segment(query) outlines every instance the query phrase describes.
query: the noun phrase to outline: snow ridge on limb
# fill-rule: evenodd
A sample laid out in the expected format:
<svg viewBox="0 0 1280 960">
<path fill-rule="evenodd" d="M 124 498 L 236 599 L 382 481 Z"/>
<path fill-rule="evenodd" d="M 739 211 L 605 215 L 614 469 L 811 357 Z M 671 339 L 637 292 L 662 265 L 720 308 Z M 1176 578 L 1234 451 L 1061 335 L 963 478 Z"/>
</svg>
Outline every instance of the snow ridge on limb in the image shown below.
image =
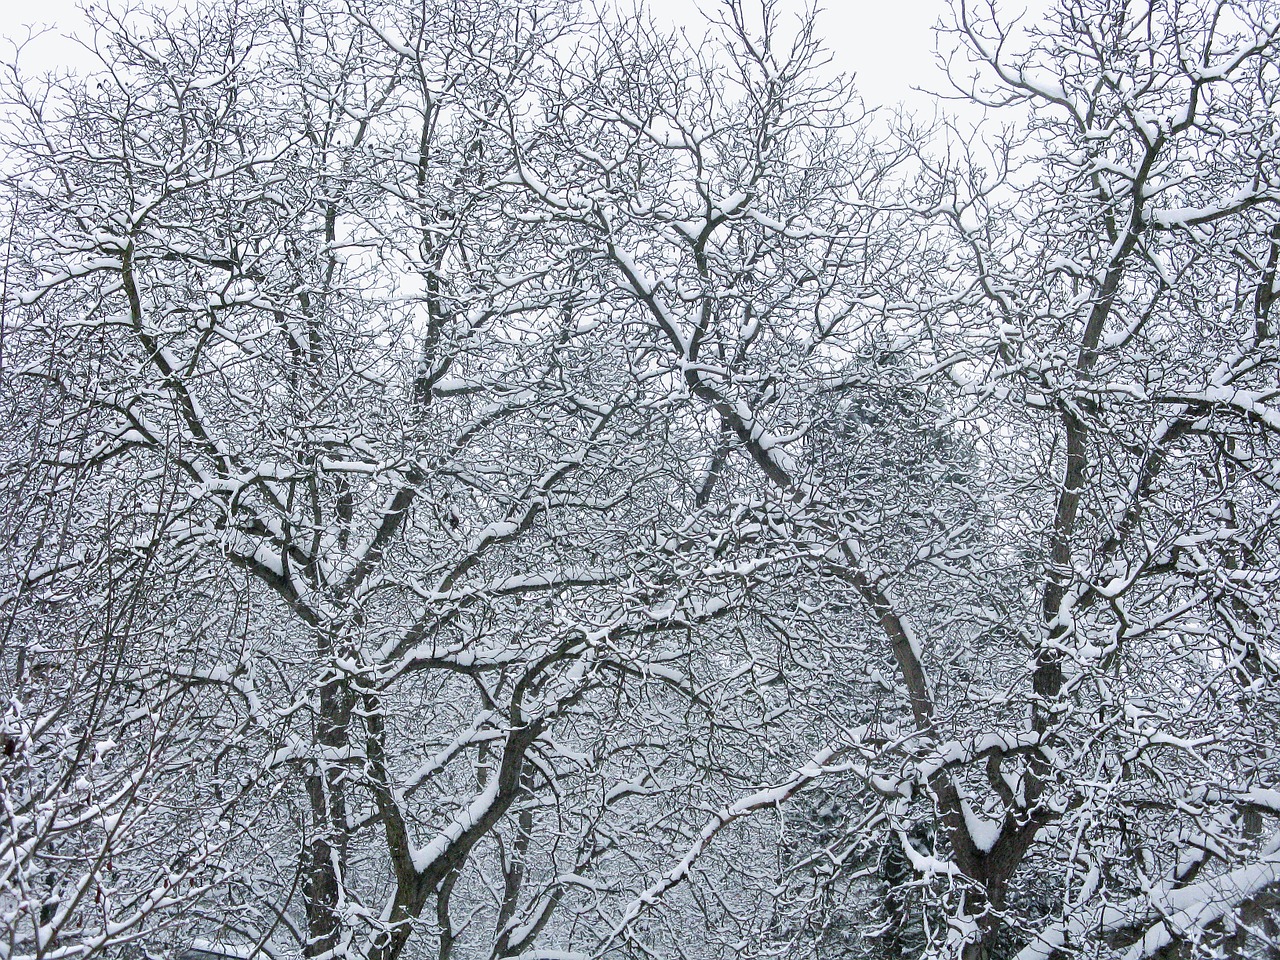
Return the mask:
<svg viewBox="0 0 1280 960">
<path fill-rule="evenodd" d="M 1280 856 L 1273 852 L 1253 862 L 1216 876 L 1177 888 L 1158 890 L 1122 903 L 1075 911 L 1066 919 L 1050 925 L 1016 955 L 1016 960 L 1046 960 L 1090 934 L 1119 934 L 1138 928 L 1147 927 L 1140 937 L 1124 949 L 1125 960 L 1139 960 L 1154 955 L 1170 944 L 1188 939 L 1211 924 L 1234 912 L 1242 903 L 1280 881 Z"/>
</svg>

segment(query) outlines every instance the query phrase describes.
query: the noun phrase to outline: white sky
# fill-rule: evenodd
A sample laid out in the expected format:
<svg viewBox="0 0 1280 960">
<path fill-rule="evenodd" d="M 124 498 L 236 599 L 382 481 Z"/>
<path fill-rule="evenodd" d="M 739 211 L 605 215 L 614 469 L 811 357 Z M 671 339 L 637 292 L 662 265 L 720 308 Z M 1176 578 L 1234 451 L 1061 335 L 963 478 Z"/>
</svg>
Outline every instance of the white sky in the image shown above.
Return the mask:
<svg viewBox="0 0 1280 960">
<path fill-rule="evenodd" d="M 947 84 L 935 65 L 933 23 L 947 12 L 946 0 L 830 0 L 818 24 L 838 70 L 856 74 L 858 88 L 867 104 L 892 106 L 903 100 L 912 108 L 929 109 L 929 99 L 913 92 L 913 85 L 942 90 Z M 58 33 L 72 32 L 81 21 L 77 0 L 0 0 L 0 36 L 15 38 L 25 35 L 25 25 L 35 22 L 53 26 Z M 639 0 L 657 19 L 689 25 L 698 23 L 697 2 L 714 4 L 716 0 Z M 22 58 L 27 70 L 55 66 L 61 59 L 75 56 L 75 47 L 46 39 Z M 781 0 L 785 19 L 801 9 L 803 0 Z M 0 54 L 0 59 L 11 59 L 7 45 Z M 99 3 L 114 4 L 122 0 L 95 0 Z"/>
<path fill-rule="evenodd" d="M 868 106 L 892 106 L 902 101 L 915 108 L 927 105 L 928 98 L 912 91 L 913 87 L 944 89 L 946 81 L 936 65 L 934 23 L 949 10 L 944 0 L 819 0 L 819 30 L 832 57 L 832 66 L 839 71 L 856 75 L 857 86 Z M 715 0 L 642 0 L 644 6 L 656 16 L 682 25 L 698 22 L 698 5 L 714 7 Z M 784 25 L 804 9 L 803 0 L 780 0 Z"/>
</svg>

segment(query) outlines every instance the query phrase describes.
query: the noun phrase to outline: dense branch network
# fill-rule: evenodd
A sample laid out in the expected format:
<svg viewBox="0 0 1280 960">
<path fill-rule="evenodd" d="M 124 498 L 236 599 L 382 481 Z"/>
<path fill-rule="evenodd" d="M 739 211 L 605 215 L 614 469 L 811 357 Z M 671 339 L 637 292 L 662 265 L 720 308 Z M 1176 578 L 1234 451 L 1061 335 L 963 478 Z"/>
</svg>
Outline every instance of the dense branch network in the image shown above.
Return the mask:
<svg viewBox="0 0 1280 960">
<path fill-rule="evenodd" d="M 674 37 L 640 15 L 616 21 L 567 4 L 239 1 L 196 16 L 92 12 L 99 61 L 88 82 L 8 82 L 3 187 L 14 214 L 4 293 L 4 599 L 0 949 L 8 957 L 179 956 L 186 949 L 283 958 L 925 957 L 1272 955 L 1280 866 L 1276 683 L 1277 347 L 1272 313 L 1280 254 L 1274 90 L 1280 89 L 1280 11 L 1268 1 L 1144 5 L 1064 0 L 1030 27 L 958 0 L 949 25 L 951 81 L 970 101 L 1018 111 L 1017 131 L 978 139 L 880 122 L 824 64 L 816 20 L 729 0 L 710 14 L 705 44 Z"/>
</svg>

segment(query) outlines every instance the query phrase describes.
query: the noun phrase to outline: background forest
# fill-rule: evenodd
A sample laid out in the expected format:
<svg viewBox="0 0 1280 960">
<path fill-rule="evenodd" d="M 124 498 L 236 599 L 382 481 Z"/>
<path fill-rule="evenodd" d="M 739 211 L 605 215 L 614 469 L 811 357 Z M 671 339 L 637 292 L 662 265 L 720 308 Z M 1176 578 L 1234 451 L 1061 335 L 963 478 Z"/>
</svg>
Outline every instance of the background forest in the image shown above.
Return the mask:
<svg viewBox="0 0 1280 960">
<path fill-rule="evenodd" d="M 984 134 L 870 111 L 846 79 L 830 79 L 812 16 L 792 22 L 767 0 L 711 5 L 706 41 L 564 0 L 218 0 L 185 14 L 90 6 L 92 68 L 73 78 L 6 72 L 2 110 L 4 247 L 0 363 L 0 959 L 236 957 L 463 960 L 1280 957 L 1280 365 L 1280 5 L 1274 0 L 1060 0 L 1032 24 L 959 0 L 943 23 L 955 93 L 992 112 Z"/>
</svg>

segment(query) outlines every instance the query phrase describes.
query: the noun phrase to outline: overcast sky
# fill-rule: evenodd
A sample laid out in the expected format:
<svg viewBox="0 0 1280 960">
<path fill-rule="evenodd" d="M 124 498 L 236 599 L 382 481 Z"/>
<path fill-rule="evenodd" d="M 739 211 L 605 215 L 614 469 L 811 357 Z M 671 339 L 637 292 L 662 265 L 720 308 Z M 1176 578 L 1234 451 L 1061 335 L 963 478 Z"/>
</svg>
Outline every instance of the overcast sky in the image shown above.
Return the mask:
<svg viewBox="0 0 1280 960">
<path fill-rule="evenodd" d="M 868 105 L 893 105 L 901 100 L 913 106 L 921 106 L 927 99 L 912 91 L 912 87 L 942 88 L 946 81 L 936 67 L 934 58 L 935 40 L 932 26 L 949 8 L 944 0 L 833 0 L 829 3 L 820 3 L 819 27 L 836 67 L 843 72 L 856 74 L 857 85 Z M 676 23 L 693 24 L 698 20 L 697 7 L 700 2 L 714 4 L 714 0 L 649 0 L 645 5 L 656 16 Z M 784 20 L 793 20 L 804 5 L 802 0 L 782 0 Z"/>
<path fill-rule="evenodd" d="M 927 106 L 927 99 L 911 92 L 914 85 L 938 89 L 946 84 L 934 64 L 934 37 L 931 26 L 948 9 L 944 0 L 835 0 L 819 20 L 836 67 L 843 71 L 857 74 L 858 87 L 868 105 L 892 105 L 901 100 L 916 108 Z M 52 26 L 62 33 L 74 30 L 80 21 L 77 0 L 0 0 L 0 35 L 11 37 L 25 35 L 25 25 L 34 21 Z M 645 4 L 657 19 L 693 25 L 697 20 L 696 0 L 648 0 Z M 68 46 L 46 42 L 23 61 L 30 67 L 50 65 L 67 56 Z M 802 0 L 781 0 L 788 17 L 801 8 Z M 101 4 L 119 0 L 96 0 Z"/>
</svg>

